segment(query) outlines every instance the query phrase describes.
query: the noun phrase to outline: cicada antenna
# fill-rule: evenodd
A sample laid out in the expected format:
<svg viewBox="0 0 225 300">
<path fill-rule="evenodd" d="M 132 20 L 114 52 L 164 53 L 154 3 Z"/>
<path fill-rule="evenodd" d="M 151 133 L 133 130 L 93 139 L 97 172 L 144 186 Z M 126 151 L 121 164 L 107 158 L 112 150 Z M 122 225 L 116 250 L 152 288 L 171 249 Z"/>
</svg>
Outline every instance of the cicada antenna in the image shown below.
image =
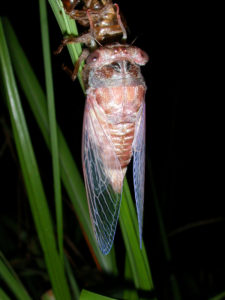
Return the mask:
<svg viewBox="0 0 225 300">
<path fill-rule="evenodd" d="M 133 45 L 136 41 L 138 38 L 138 36 L 136 36 L 132 41 L 130 44 L 131 45 Z"/>
<path fill-rule="evenodd" d="M 98 40 L 94 38 L 95 42 L 101 47 L 103 47 L 103 46 Z"/>
</svg>

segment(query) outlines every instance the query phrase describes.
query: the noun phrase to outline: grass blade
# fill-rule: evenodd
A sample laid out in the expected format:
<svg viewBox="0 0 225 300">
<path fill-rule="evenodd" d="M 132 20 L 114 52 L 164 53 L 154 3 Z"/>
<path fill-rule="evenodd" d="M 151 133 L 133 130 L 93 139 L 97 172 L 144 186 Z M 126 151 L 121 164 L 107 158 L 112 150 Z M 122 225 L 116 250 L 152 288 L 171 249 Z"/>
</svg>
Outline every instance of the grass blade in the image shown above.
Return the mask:
<svg viewBox="0 0 225 300">
<path fill-rule="evenodd" d="M 131 281 L 133 279 L 133 275 L 130 264 L 129 259 L 127 254 L 126 253 L 125 260 L 125 270 L 124 275 L 125 279 Z M 125 289 L 123 293 L 123 298 L 126 299 L 132 300 L 136 300 L 140 299 L 138 297 L 137 291 L 133 289 L 134 290 L 129 289 Z"/>
<path fill-rule="evenodd" d="M 82 290 L 81 296 L 80 296 L 79 300 L 115 300 L 115 298 L 108 297 L 97 294 L 86 290 Z"/>
<path fill-rule="evenodd" d="M 73 295 L 73 299 L 78 299 L 80 294 L 80 291 L 77 283 L 75 279 L 69 262 L 66 256 L 64 256 L 65 264 L 65 268 L 69 282 L 71 287 L 71 291 Z"/>
<path fill-rule="evenodd" d="M 129 261 L 133 276 L 134 283 L 136 288 L 145 290 L 149 290 L 153 289 L 153 283 L 147 256 L 145 248 L 144 243 L 142 245 L 142 249 L 140 249 L 139 242 L 138 224 L 134 204 L 132 200 L 128 184 L 125 178 L 124 184 L 122 200 L 121 204 L 120 215 L 119 219 L 125 245 Z"/>
<path fill-rule="evenodd" d="M 49 3 L 55 16 L 60 28 L 63 35 L 71 35 L 76 36 L 78 35 L 78 31 L 76 25 L 76 23 L 65 13 L 62 2 L 61 0 L 48 0 Z M 77 61 L 82 51 L 81 45 L 78 43 L 74 44 L 71 44 L 67 45 L 68 50 L 73 64 Z M 82 63 L 78 73 L 78 78 L 83 91 L 85 91 L 80 71 L 81 71 L 83 65 Z"/>
<path fill-rule="evenodd" d="M 0 23 L 0 59 L 3 83 L 7 97 L 7 104 L 10 115 L 16 147 L 25 183 L 32 214 L 41 245 L 44 253 L 46 264 L 56 299 L 70 299 L 70 295 L 62 265 L 56 249 L 56 242 L 54 236 L 50 213 L 48 208 L 46 199 L 41 181 L 37 164 L 31 142 L 19 96 L 12 68 L 1 20 Z"/>
<path fill-rule="evenodd" d="M 45 75 L 46 88 L 47 96 L 48 110 L 50 133 L 51 146 L 52 160 L 53 171 L 54 191 L 55 198 L 56 218 L 57 229 L 58 245 L 59 251 L 62 262 L 63 262 L 63 211 L 62 206 L 61 187 L 60 176 L 59 161 L 58 148 L 57 133 L 56 120 L 54 99 L 54 95 L 52 74 L 52 70 L 50 52 L 50 47 L 48 25 L 46 4 L 46 0 L 39 0 L 40 16 L 41 31 L 43 52 L 44 63 Z"/>
<path fill-rule="evenodd" d="M 225 296 L 225 292 L 223 292 L 209 299 L 210 300 L 223 300 Z"/>
<path fill-rule="evenodd" d="M 3 300 L 10 300 L 10 299 L 6 293 L 0 288 L 0 299 Z"/>
<path fill-rule="evenodd" d="M 71 153 L 59 128 L 58 129 L 58 139 L 61 174 L 63 183 L 71 201 L 87 241 L 92 246 L 91 250 L 96 260 L 96 264 L 100 266 L 104 271 L 116 274 L 117 271 L 114 251 L 111 251 L 109 255 L 103 256 L 98 246 L 94 236 L 89 215 L 88 207 L 84 185 Z M 50 148 L 49 128 L 47 111 L 46 98 L 35 75 L 26 58 L 14 32 L 11 26 L 6 19 L 4 23 L 4 28 L 7 34 L 6 35 L 13 63 L 18 79 L 30 105 L 32 111 L 41 131 L 47 145 Z"/>
<path fill-rule="evenodd" d="M 32 299 L 27 292 L 22 284 L 15 275 L 9 267 L 7 266 L 6 261 L 3 255 L 0 252 L 0 276 L 5 282 L 11 290 L 15 295 L 17 299 L 26 300 L 30 300 Z M 0 289 L 0 299 L 10 299 L 4 292 L 4 291 Z M 1 30 L 1 22 L 0 24 L 0 32 Z"/>
</svg>

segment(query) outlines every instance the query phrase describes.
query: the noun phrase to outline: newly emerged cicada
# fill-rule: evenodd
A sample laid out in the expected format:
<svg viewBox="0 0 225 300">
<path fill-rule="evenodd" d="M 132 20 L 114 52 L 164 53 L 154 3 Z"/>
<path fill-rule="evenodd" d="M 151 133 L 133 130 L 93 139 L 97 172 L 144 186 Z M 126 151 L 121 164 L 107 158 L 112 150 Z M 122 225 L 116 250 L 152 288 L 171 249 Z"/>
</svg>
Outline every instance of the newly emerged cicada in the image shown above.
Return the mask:
<svg viewBox="0 0 225 300">
<path fill-rule="evenodd" d="M 133 174 L 135 195 L 139 225 L 140 242 L 141 244 L 144 194 L 145 160 L 145 98 L 146 86 L 140 71 L 140 66 L 146 64 L 148 57 L 142 50 L 136 47 L 127 45 L 110 45 L 96 50 L 87 58 L 83 73 L 84 79 L 87 80 L 87 94 L 83 125 L 83 143 L 82 152 L 83 168 L 90 213 L 96 237 L 103 254 L 107 254 L 111 249 L 118 219 L 124 178 L 128 165 L 133 154 Z"/>
<path fill-rule="evenodd" d="M 90 214 L 95 235 L 102 253 L 108 254 L 112 246 L 118 220 L 124 179 L 128 165 L 133 155 L 133 179 L 139 227 L 140 245 L 142 241 L 143 208 L 144 198 L 145 158 L 145 98 L 146 86 L 139 67 L 147 64 L 148 58 L 146 53 L 137 47 L 126 44 L 114 43 L 105 45 L 93 50 L 89 48 L 84 50 L 72 74 L 72 79 L 76 78 L 79 63 L 85 58 L 86 62 L 82 74 L 86 89 L 86 101 L 83 124 L 82 147 L 82 155 L 83 169 Z M 92 37 L 95 28 L 91 28 L 88 36 L 82 35 L 78 37 L 65 39 L 59 48 L 58 53 L 65 44 L 73 42 L 83 42 L 90 45 L 90 36 L 96 42 L 96 36 Z M 87 10 L 83 20 L 90 20 L 90 27 L 96 25 L 91 23 L 92 17 L 97 24 L 96 29 L 103 23 L 103 19 L 97 23 L 97 9 Z M 113 3 L 110 1 L 91 0 L 93 1 L 84 1 L 86 5 L 93 3 L 106 3 L 106 7 L 101 7 L 102 17 L 110 17 L 106 14 Z M 115 22 L 117 35 L 118 31 L 125 37 L 124 31 L 117 6 L 114 12 L 117 16 L 118 22 L 113 21 L 112 30 L 115 30 Z M 108 26 L 107 33 L 111 32 Z M 121 24 L 120 30 L 117 28 Z"/>
</svg>

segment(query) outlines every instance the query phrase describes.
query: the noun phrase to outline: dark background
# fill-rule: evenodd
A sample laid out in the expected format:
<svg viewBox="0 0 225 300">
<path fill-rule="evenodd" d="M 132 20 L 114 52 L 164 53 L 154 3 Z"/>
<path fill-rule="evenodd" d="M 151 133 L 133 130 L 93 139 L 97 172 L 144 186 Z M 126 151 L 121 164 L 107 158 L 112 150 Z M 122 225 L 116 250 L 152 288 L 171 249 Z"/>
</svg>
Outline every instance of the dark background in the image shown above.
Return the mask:
<svg viewBox="0 0 225 300">
<path fill-rule="evenodd" d="M 146 193 L 144 217 L 144 239 L 147 249 L 156 291 L 160 299 L 172 299 L 170 277 L 175 274 L 183 299 L 206 299 L 225 290 L 224 227 L 224 193 L 221 193 L 223 168 L 220 154 L 223 136 L 222 131 L 222 110 L 219 103 L 224 100 L 217 92 L 219 83 L 217 79 L 220 64 L 219 53 L 220 49 L 219 26 L 220 18 L 214 19 L 214 13 L 211 7 L 199 7 L 188 5 L 155 4 L 147 1 L 117 1 L 126 19 L 129 29 L 129 44 L 136 38 L 135 44 L 147 52 L 150 58 L 149 63 L 142 69 L 148 88 L 146 96 L 147 110 L 147 128 Z M 25 193 L 11 132 L 9 117 L 4 102 L 0 100 L 0 162 L 1 196 L 2 194 L 0 217 L 3 221 L 9 216 L 15 217 L 15 222 L 19 221 L 20 226 L 25 226 L 20 218 L 30 221 L 29 210 L 21 199 Z M 81 169 L 80 154 L 81 128 L 85 98 L 77 81 L 73 83 L 61 69 L 61 63 L 71 64 L 67 51 L 65 49 L 59 57 L 52 56 L 55 88 L 57 119 L 78 165 Z M 44 87 L 38 1 L 16 1 L 0 4 L 0 14 L 9 18 L 28 57 L 39 79 Z M 49 185 L 51 174 L 50 158 L 26 102 L 23 100 L 27 120 L 30 124 L 30 131 L 45 185 Z M 170 260 L 166 255 L 159 225 L 159 219 L 152 191 L 155 186 L 159 205 L 171 254 Z M 58 47 L 62 36 L 50 8 L 49 9 L 50 34 L 52 51 Z M 8 258 L 12 260 L 15 253 L 25 251 L 28 255 L 29 251 L 17 241 L 15 246 L 10 248 Z M 10 230 L 8 236 L 2 233 L 0 244 L 2 249 L 5 243 L 4 239 L 10 240 Z M 24 20 L 33 25 L 27 29 Z M 46 173 L 46 162 L 49 162 L 49 169 Z M 120 243 L 120 233 L 115 241 Z M 26 206 L 26 218 L 22 211 Z M 16 183 L 9 187 L 8 182 Z"/>
</svg>

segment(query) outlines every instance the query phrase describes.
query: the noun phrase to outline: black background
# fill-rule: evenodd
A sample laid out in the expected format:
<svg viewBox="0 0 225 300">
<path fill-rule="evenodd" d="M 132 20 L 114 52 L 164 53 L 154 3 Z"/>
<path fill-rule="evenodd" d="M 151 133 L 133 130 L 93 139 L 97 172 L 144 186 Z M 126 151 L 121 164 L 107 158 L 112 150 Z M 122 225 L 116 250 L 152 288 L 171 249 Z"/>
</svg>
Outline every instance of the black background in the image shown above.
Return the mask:
<svg viewBox="0 0 225 300">
<path fill-rule="evenodd" d="M 223 207 L 224 195 L 221 191 L 223 170 L 220 152 L 223 136 L 221 132 L 222 124 L 222 110 L 219 104 L 224 100 L 217 92 L 219 83 L 217 77 L 220 63 L 219 54 L 220 49 L 219 26 L 220 18 L 214 19 L 214 13 L 211 7 L 197 7 L 190 4 L 156 4 L 146 1 L 117 1 L 126 19 L 129 29 L 129 43 L 136 39 L 134 44 L 147 52 L 150 58 L 149 63 L 142 69 L 148 88 L 146 96 L 147 112 L 147 133 L 146 140 L 147 150 L 146 183 L 146 193 L 144 217 L 144 237 L 149 257 L 154 282 L 159 299 L 173 299 L 169 280 L 171 272 L 176 275 L 183 299 L 206 299 L 225 290 L 224 229 L 224 212 Z M 61 69 L 61 63 L 71 64 L 67 51 L 65 49 L 59 57 L 52 56 L 55 90 L 57 119 L 67 140 L 76 162 L 81 170 L 80 153 L 82 120 L 85 98 L 77 81 L 73 83 Z M 14 1 L 0 4 L 0 13 L 9 18 L 26 53 L 43 87 L 44 82 L 38 1 Z M 11 151 L 8 146 L 0 155 L 1 194 L 5 195 L 1 200 L 1 218 L 11 214 L 18 217 L 19 195 L 23 185 L 17 159 L 11 154 L 16 151 L 13 142 Z M 31 123 L 30 132 L 40 167 L 46 187 L 51 181 L 51 172 L 50 157 L 24 99 L 27 121 Z M 157 215 L 152 193 L 152 184 L 154 182 L 172 257 L 171 261 L 167 261 L 162 242 Z M 0 104 L 1 127 L 0 131 L 1 147 L 5 144 L 6 136 L 11 135 L 9 118 L 3 100 Z M 49 6 L 48 8 L 52 52 L 57 48 L 62 36 Z M 115 240 L 117 250 L 119 248 L 120 238 L 119 233 Z M 16 183 L 9 188 L 8 183 L 12 179 Z M 150 162 L 153 175 L 150 177 Z M 46 173 L 46 162 L 50 164 Z M 32 25 L 27 28 L 25 21 Z M 11 212 L 13 206 L 16 212 Z"/>
</svg>

